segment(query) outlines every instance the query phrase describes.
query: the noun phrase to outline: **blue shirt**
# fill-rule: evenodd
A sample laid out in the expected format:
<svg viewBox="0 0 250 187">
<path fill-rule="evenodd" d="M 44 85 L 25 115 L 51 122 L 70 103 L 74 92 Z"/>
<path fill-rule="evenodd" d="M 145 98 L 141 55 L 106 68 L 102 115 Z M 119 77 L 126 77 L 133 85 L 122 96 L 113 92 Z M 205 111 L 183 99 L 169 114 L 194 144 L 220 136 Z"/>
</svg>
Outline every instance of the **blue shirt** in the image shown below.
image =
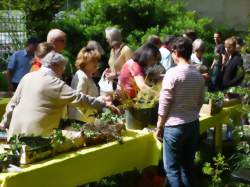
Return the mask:
<svg viewBox="0 0 250 187">
<path fill-rule="evenodd" d="M 169 50 L 164 47 L 161 47 L 159 50 L 161 54 L 161 59 L 160 63 L 162 64 L 166 71 L 170 68 L 174 66 L 173 60 L 171 54 Z"/>
<path fill-rule="evenodd" d="M 11 82 L 14 83 L 19 83 L 23 76 L 29 72 L 31 67 L 31 61 L 34 57 L 34 53 L 33 55 L 29 55 L 25 49 L 24 50 L 16 51 L 10 58 L 8 65 L 8 71 L 9 69 L 12 73 L 12 78 Z"/>
</svg>

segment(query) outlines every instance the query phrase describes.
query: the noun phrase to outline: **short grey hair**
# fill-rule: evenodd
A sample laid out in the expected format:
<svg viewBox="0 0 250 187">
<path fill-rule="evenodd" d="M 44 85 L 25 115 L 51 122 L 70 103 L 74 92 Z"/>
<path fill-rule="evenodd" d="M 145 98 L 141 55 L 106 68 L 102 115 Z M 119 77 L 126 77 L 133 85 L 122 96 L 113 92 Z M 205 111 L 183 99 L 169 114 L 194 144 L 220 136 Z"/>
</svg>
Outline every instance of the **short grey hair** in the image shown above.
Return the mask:
<svg viewBox="0 0 250 187">
<path fill-rule="evenodd" d="M 106 38 L 110 38 L 111 42 L 111 44 L 112 46 L 118 43 L 118 44 L 122 43 L 122 38 L 121 31 L 118 29 L 114 27 L 109 27 L 105 29 Z"/>
<path fill-rule="evenodd" d="M 87 46 L 86 47 L 95 49 L 102 55 L 106 54 L 105 53 L 104 50 L 100 44 L 101 43 L 96 42 L 98 41 L 90 40 L 87 44 Z"/>
<path fill-rule="evenodd" d="M 58 29 L 52 29 L 48 32 L 47 37 L 47 42 L 50 43 L 54 43 L 56 39 L 64 37 L 66 37 L 66 35 L 62 30 Z"/>
<path fill-rule="evenodd" d="M 67 62 L 67 59 L 62 55 L 54 51 L 52 51 L 48 53 L 41 61 L 43 67 L 49 67 L 49 68 L 56 64 L 64 64 L 64 66 Z"/>
<path fill-rule="evenodd" d="M 193 52 L 195 52 L 199 50 L 201 51 L 205 51 L 205 44 L 203 40 L 201 39 L 197 39 L 193 41 L 195 42 L 192 43 L 193 48 Z"/>
</svg>

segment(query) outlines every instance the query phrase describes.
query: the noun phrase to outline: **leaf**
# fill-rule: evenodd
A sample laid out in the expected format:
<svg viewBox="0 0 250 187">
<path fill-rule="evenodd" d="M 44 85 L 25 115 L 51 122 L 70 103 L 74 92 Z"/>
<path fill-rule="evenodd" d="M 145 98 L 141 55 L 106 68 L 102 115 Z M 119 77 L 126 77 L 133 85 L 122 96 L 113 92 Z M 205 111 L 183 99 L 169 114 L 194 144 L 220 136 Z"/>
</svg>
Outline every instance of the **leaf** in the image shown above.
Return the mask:
<svg viewBox="0 0 250 187">
<path fill-rule="evenodd" d="M 210 163 L 206 162 L 203 167 L 202 170 L 203 173 L 207 175 L 213 175 L 214 171 L 214 169 L 212 168 Z"/>
</svg>

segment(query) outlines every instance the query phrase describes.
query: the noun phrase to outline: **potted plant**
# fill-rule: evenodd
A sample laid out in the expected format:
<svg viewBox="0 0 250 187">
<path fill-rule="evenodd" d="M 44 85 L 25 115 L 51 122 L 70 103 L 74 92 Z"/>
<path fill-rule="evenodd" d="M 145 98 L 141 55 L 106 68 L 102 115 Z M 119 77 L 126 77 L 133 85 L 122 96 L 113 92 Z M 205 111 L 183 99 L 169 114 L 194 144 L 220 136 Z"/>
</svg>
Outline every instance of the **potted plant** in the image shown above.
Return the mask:
<svg viewBox="0 0 250 187">
<path fill-rule="evenodd" d="M 125 111 L 126 125 L 127 128 L 132 129 L 142 129 L 145 127 L 149 125 L 155 125 L 157 121 L 158 113 L 157 115 L 158 106 L 159 92 L 160 88 L 160 84 L 157 84 L 150 89 L 148 90 L 142 90 L 138 92 L 136 97 L 135 98 L 125 97 L 118 98 L 120 102 L 122 105 L 122 107 Z"/>
<path fill-rule="evenodd" d="M 213 115 L 219 113 L 223 107 L 224 99 L 224 94 L 221 92 L 216 92 L 212 93 L 210 92 L 206 92 L 205 95 L 205 100 L 203 105 L 200 111 L 201 114 L 209 115 Z"/>
</svg>

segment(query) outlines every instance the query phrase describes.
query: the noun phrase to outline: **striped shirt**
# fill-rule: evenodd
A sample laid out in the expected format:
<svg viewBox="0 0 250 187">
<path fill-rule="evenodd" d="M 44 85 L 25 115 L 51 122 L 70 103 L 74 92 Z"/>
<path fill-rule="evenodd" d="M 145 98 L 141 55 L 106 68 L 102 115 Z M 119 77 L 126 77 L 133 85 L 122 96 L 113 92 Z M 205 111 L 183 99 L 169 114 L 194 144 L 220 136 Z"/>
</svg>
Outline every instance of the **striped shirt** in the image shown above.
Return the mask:
<svg viewBox="0 0 250 187">
<path fill-rule="evenodd" d="M 172 126 L 179 125 L 191 122 L 197 120 L 199 116 L 199 112 L 201 107 L 203 103 L 204 85 L 204 81 L 202 76 L 196 69 L 196 68 L 188 64 L 178 65 L 175 67 L 169 69 L 165 75 L 162 85 L 162 89 L 160 94 L 159 103 L 159 107 L 158 114 L 162 116 L 166 116 L 166 121 L 165 126 Z"/>
</svg>

